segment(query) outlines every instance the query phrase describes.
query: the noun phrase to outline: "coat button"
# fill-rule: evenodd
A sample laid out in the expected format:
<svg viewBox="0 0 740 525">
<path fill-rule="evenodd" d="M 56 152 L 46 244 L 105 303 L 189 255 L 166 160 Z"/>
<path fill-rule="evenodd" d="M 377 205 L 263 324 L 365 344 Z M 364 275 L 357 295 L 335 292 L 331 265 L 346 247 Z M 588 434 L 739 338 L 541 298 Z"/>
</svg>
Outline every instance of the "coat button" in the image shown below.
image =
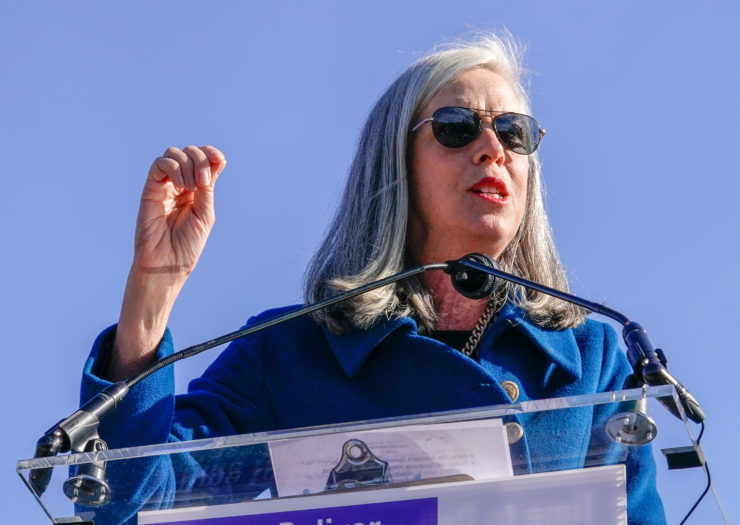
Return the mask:
<svg viewBox="0 0 740 525">
<path fill-rule="evenodd" d="M 519 423 L 513 422 L 509 422 L 505 424 L 508 441 L 510 445 L 517 443 L 522 438 L 524 433 L 523 429 Z"/>
<path fill-rule="evenodd" d="M 501 383 L 501 386 L 505 391 L 513 403 L 518 400 L 519 394 L 519 388 L 516 383 L 512 381 L 506 380 Z"/>
</svg>

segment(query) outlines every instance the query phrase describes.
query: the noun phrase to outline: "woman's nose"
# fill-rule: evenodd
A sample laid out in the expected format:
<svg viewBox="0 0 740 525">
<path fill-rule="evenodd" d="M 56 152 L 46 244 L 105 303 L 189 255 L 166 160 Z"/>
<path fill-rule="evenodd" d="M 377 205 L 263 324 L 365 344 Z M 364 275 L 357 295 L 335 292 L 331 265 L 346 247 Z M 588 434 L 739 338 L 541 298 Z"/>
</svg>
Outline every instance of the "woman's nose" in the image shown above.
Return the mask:
<svg viewBox="0 0 740 525">
<path fill-rule="evenodd" d="M 481 134 L 474 142 L 474 156 L 473 161 L 476 165 L 488 162 L 495 163 L 501 166 L 505 160 L 506 154 L 505 148 L 492 127 L 490 123 L 483 123 Z"/>
</svg>

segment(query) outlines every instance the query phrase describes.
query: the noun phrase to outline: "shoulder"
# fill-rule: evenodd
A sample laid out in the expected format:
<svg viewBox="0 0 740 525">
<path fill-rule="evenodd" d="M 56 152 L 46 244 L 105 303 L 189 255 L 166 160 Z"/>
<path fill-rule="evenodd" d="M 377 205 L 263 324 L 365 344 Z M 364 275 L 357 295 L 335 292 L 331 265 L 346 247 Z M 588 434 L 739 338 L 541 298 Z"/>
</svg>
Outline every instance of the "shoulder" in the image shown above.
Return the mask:
<svg viewBox="0 0 740 525">
<path fill-rule="evenodd" d="M 616 332 L 610 324 L 593 319 L 587 318 L 583 323 L 571 329 L 579 347 L 583 350 L 595 350 L 612 351 L 619 350 L 618 345 L 618 337 Z"/>
<path fill-rule="evenodd" d="M 623 388 L 624 382 L 631 372 L 631 368 L 620 345 L 620 339 L 615 330 L 610 324 L 592 319 L 587 319 L 584 323 L 572 329 L 581 353 L 583 361 L 584 370 L 590 370 L 592 374 L 598 377 L 600 391 L 616 390 Z"/>
<path fill-rule="evenodd" d="M 326 346 L 326 338 L 324 329 L 308 314 L 296 315 L 303 305 L 291 305 L 264 311 L 250 318 L 240 331 L 247 332 L 234 340 L 225 352 L 240 355 L 250 353 L 261 358 L 268 357 L 273 354 L 270 350 L 279 349 L 278 357 L 286 356 L 292 352 L 308 347 Z"/>
<path fill-rule="evenodd" d="M 264 324 L 265 326 L 256 333 L 263 339 L 274 339 L 281 340 L 285 338 L 289 338 L 304 337 L 308 335 L 322 333 L 323 329 L 309 314 L 305 314 L 292 317 L 290 316 L 305 305 L 298 304 L 270 309 L 262 312 L 250 318 L 246 323 L 245 328 Z"/>
<path fill-rule="evenodd" d="M 292 305 L 264 311 L 250 318 L 239 332 L 248 331 L 231 342 L 208 368 L 206 374 L 225 374 L 243 378 L 247 375 L 262 374 L 265 366 L 272 361 L 282 362 L 289 361 L 293 355 L 315 342 L 323 339 L 322 328 L 308 315 L 302 315 L 292 318 L 287 315 L 300 309 L 302 305 Z"/>
<path fill-rule="evenodd" d="M 521 310 L 511 310 L 510 317 L 521 320 L 520 330 L 528 335 L 531 340 L 539 344 L 544 354 L 570 373 L 575 378 L 580 378 L 590 385 L 588 388 L 600 391 L 620 389 L 625 378 L 631 371 L 625 355 L 620 346 L 619 338 L 614 328 L 609 324 L 595 319 L 587 318 L 577 326 L 560 330 L 552 330 L 532 323 Z"/>
<path fill-rule="evenodd" d="M 618 338 L 614 329 L 607 323 L 590 318 L 586 318 L 582 323 L 570 328 L 554 329 L 532 320 L 524 309 L 517 305 L 507 303 L 500 312 L 500 322 L 504 321 L 511 327 L 528 336 L 533 342 L 554 353 L 561 351 L 567 354 L 577 353 L 581 355 L 588 354 L 600 354 L 619 350 Z"/>
</svg>

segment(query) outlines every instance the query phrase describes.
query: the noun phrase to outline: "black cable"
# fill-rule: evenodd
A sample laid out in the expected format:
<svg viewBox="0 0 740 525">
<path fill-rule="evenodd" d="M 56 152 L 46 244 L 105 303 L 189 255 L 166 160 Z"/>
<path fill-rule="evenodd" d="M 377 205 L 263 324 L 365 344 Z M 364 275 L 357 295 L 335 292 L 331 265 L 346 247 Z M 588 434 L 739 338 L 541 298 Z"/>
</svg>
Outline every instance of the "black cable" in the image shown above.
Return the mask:
<svg viewBox="0 0 740 525">
<path fill-rule="evenodd" d="M 705 428 L 705 426 L 703 422 L 702 421 L 700 432 L 696 440 L 696 444 L 699 445 L 703 435 Z"/>
<path fill-rule="evenodd" d="M 684 525 L 688 519 L 701 502 L 708 492 L 711 486 L 711 477 L 710 472 L 708 468 L 708 463 L 704 462 L 704 467 L 707 477 L 707 485 L 705 489 L 698 499 L 680 523 L 680 525 Z M 698 446 L 703 435 L 705 428 L 704 421 L 701 424 L 701 429 L 699 435 L 696 440 L 696 446 Z"/>
</svg>

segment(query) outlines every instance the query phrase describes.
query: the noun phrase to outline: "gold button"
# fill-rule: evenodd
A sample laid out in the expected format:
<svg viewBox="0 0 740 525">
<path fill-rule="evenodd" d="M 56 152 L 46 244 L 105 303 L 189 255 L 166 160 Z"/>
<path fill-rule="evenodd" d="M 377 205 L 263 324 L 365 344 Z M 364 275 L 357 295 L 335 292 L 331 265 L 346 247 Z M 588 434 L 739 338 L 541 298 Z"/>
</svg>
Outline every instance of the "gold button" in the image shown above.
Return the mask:
<svg viewBox="0 0 740 525">
<path fill-rule="evenodd" d="M 502 388 L 503 388 L 513 403 L 518 400 L 519 394 L 519 388 L 516 383 L 506 380 L 501 383 Z"/>
<path fill-rule="evenodd" d="M 507 435 L 508 441 L 510 445 L 517 443 L 522 438 L 524 433 L 522 426 L 515 422 L 510 422 L 505 424 Z"/>
</svg>

